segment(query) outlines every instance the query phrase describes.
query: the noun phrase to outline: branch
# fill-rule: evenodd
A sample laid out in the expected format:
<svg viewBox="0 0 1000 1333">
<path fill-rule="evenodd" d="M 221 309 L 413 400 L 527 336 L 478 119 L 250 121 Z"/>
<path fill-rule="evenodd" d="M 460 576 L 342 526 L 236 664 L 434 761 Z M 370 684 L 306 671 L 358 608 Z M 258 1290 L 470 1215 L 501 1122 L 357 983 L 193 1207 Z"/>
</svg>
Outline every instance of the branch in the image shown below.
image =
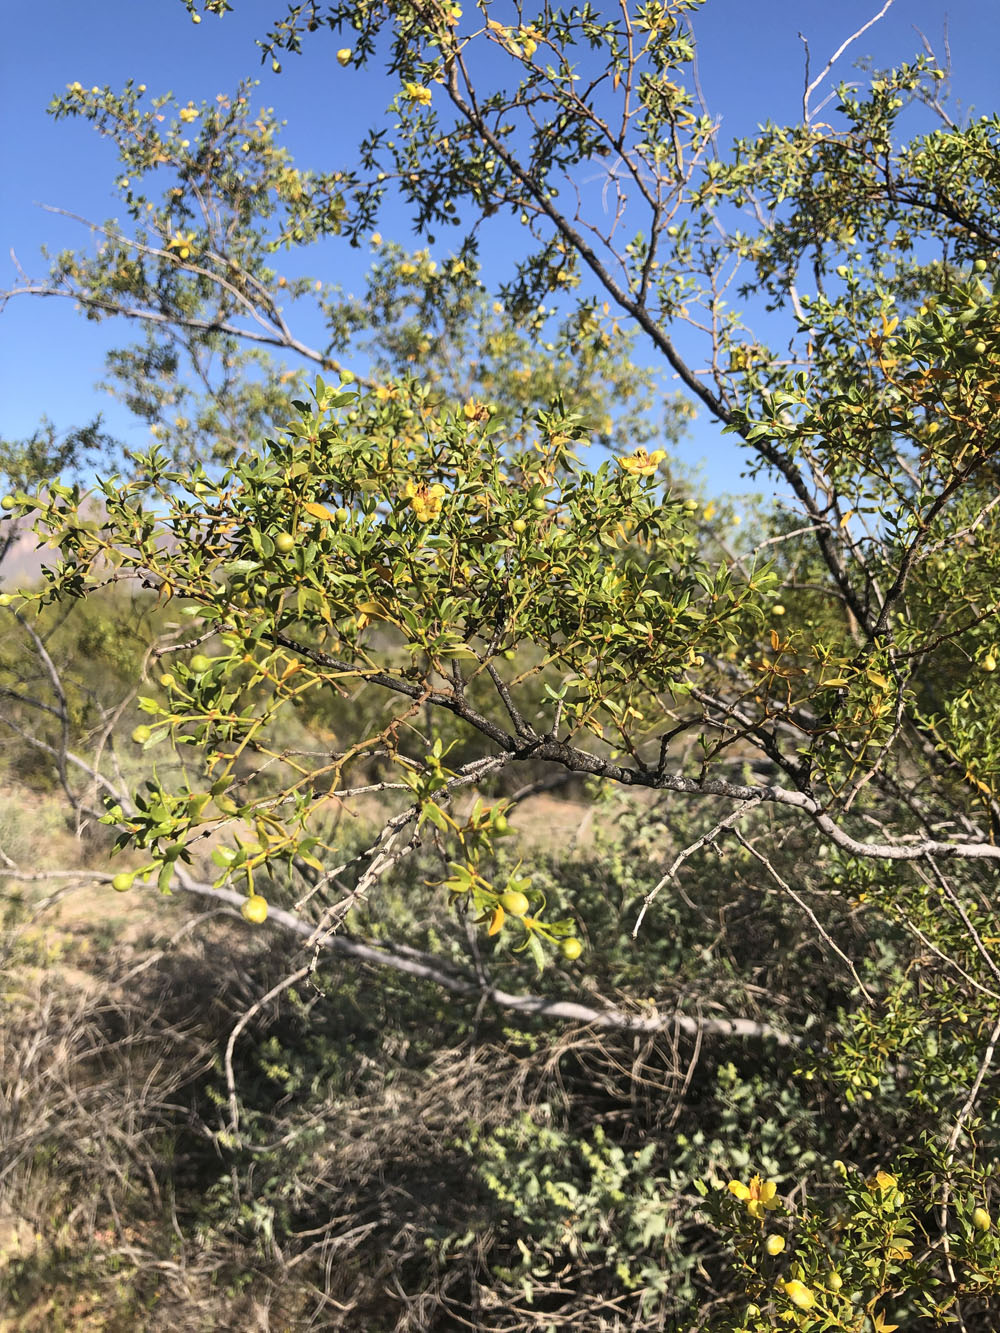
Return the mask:
<svg viewBox="0 0 1000 1333">
<path fill-rule="evenodd" d="M 600 1009 L 572 1001 L 533 995 L 516 995 L 490 986 L 484 987 L 469 977 L 442 970 L 445 964 L 404 955 L 391 943 L 377 947 L 340 935 L 331 935 L 319 941 L 320 947 L 338 954 L 429 981 L 457 995 L 475 997 L 528 1016 L 581 1023 L 600 1028 L 644 1033 L 673 1029 L 691 1036 L 706 1035 L 774 1041 L 781 1048 L 801 1045 L 796 1036 L 748 1018 L 697 1018 L 676 1013 L 635 1014 L 612 1006 Z M 246 899 L 241 893 L 196 881 L 184 874 L 178 876 L 179 885 L 187 892 L 239 908 Z M 313 925 L 280 908 L 270 907 L 267 920 L 308 941 L 316 934 Z M 268 994 L 276 995 L 295 982 L 286 979 Z M 309 973 L 311 964 L 291 975 L 297 980 Z M 256 1007 L 267 1001 L 265 996 Z"/>
</svg>

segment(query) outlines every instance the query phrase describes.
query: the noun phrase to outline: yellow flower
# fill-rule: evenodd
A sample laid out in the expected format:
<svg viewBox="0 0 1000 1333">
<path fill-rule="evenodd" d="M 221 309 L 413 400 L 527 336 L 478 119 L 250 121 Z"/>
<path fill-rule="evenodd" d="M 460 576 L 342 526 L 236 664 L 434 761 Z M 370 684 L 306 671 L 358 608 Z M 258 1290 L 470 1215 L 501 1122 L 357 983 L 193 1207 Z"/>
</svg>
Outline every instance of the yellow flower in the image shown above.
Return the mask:
<svg viewBox="0 0 1000 1333">
<path fill-rule="evenodd" d="M 898 1183 L 897 1178 L 893 1175 L 883 1170 L 879 1170 L 871 1181 L 868 1182 L 869 1186 L 884 1191 L 896 1188 Z"/>
<path fill-rule="evenodd" d="M 766 1251 L 772 1257 L 777 1255 L 783 1251 L 785 1247 L 785 1238 L 780 1235 L 774 1234 L 769 1236 L 765 1244 Z"/>
<path fill-rule="evenodd" d="M 198 109 L 193 104 L 189 104 L 186 107 L 181 109 L 179 113 L 180 120 L 186 123 L 190 123 L 197 119 L 200 113 Z"/>
<path fill-rule="evenodd" d="M 801 1309 L 809 1309 L 813 1307 L 816 1299 L 814 1293 L 800 1281 L 795 1279 L 783 1283 L 785 1293 L 792 1304 Z"/>
<path fill-rule="evenodd" d="M 408 481 L 404 490 L 404 495 L 410 502 L 410 506 L 420 522 L 429 522 L 441 512 L 443 498 L 447 493 L 445 487 L 437 483 L 429 486 Z"/>
<path fill-rule="evenodd" d="M 352 48 L 340 48 L 337 53 L 337 60 L 341 66 L 346 66 L 350 63 L 352 56 Z"/>
<path fill-rule="evenodd" d="M 484 404 L 473 399 L 466 402 L 463 406 L 463 413 L 470 427 L 477 423 L 488 420 L 490 413 L 489 408 Z"/>
<path fill-rule="evenodd" d="M 539 34 L 532 28 L 519 30 L 519 36 L 522 50 L 525 58 L 529 59 L 537 49 Z"/>
<path fill-rule="evenodd" d="M 703 519 L 706 521 L 710 521 L 714 516 L 716 512 L 716 507 L 714 502 L 710 502 L 703 511 Z"/>
<path fill-rule="evenodd" d="M 406 99 L 419 105 L 429 105 L 432 99 L 432 94 L 430 89 L 424 86 L 411 82 L 407 82 L 404 86 L 404 94 Z"/>
<path fill-rule="evenodd" d="M 746 1205 L 748 1213 L 757 1220 L 763 1220 L 765 1210 L 770 1211 L 781 1207 L 781 1200 L 777 1196 L 777 1187 L 775 1182 L 771 1181 L 764 1182 L 759 1175 L 754 1175 L 748 1185 L 735 1180 L 728 1183 L 728 1190 Z"/>
<path fill-rule="evenodd" d="M 618 460 L 621 467 L 630 474 L 636 476 L 653 476 L 659 464 L 666 456 L 666 450 L 658 450 L 649 455 L 645 449 L 640 447 L 635 453 L 627 458 Z"/>
<path fill-rule="evenodd" d="M 191 252 L 191 248 L 195 239 L 195 235 L 194 231 L 186 233 L 179 231 L 172 236 L 167 245 L 167 249 L 177 249 L 180 259 L 187 259 Z"/>
</svg>

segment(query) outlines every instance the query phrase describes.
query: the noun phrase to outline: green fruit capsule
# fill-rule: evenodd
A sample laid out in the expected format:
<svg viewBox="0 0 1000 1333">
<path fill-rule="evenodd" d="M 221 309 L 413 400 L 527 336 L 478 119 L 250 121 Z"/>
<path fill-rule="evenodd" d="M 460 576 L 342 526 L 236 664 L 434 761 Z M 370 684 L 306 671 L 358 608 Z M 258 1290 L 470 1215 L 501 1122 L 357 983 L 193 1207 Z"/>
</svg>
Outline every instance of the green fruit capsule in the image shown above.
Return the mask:
<svg viewBox="0 0 1000 1333">
<path fill-rule="evenodd" d="M 199 675 L 208 671 L 212 665 L 211 659 L 203 654 L 197 654 L 190 659 L 189 667 L 192 672 Z"/>
<path fill-rule="evenodd" d="M 128 872 L 121 872 L 113 877 L 111 884 L 112 888 L 117 892 L 126 892 L 131 888 L 135 878 L 135 874 Z"/>
<path fill-rule="evenodd" d="M 985 259 L 980 258 L 975 260 L 973 266 L 975 271 L 981 273 L 987 270 L 988 264 Z"/>
<path fill-rule="evenodd" d="M 5 511 L 11 511 L 15 508 L 17 503 L 15 497 L 10 494 L 6 494 L 0 500 L 0 507 Z"/>
<path fill-rule="evenodd" d="M 246 920 L 253 924 L 261 924 L 266 920 L 268 913 L 268 902 L 260 895 L 254 893 L 245 900 L 241 908 L 241 913 Z"/>
<path fill-rule="evenodd" d="M 526 895 L 518 891 L 511 890 L 501 895 L 500 904 L 506 913 L 511 916 L 520 918 L 527 914 L 530 904 Z"/>
<path fill-rule="evenodd" d="M 146 743 L 150 738 L 152 734 L 151 730 L 148 726 L 140 725 L 135 728 L 131 736 L 133 742 L 140 745 Z"/>
<path fill-rule="evenodd" d="M 283 554 L 289 553 L 296 547 L 296 539 L 290 532 L 282 532 L 275 535 L 274 542 L 277 551 Z"/>
<path fill-rule="evenodd" d="M 570 961 L 575 961 L 580 957 L 583 951 L 583 946 L 580 940 L 574 936 L 563 940 L 561 947 L 561 952 L 564 958 Z"/>
</svg>

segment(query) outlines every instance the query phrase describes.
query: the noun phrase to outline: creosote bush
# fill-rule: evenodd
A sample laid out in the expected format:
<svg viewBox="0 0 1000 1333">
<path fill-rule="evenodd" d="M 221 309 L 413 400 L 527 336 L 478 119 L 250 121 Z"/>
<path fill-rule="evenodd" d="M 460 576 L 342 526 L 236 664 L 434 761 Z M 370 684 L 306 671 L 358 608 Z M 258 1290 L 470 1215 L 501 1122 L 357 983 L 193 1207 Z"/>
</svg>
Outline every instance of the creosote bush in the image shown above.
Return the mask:
<svg viewBox="0 0 1000 1333">
<path fill-rule="evenodd" d="M 995 1229 L 1000 975 L 996 508 L 1000 123 L 953 116 L 933 52 L 852 85 L 808 85 L 800 119 L 727 145 L 694 77 L 699 0 L 562 10 L 296 4 L 259 41 L 275 72 L 290 71 L 303 46 L 328 49 L 335 78 L 387 72 L 392 103 L 346 163 L 297 168 L 250 85 L 183 108 L 131 81 L 119 92 L 71 83 L 51 111 L 87 122 L 118 148 L 123 219 L 16 292 L 72 297 L 92 319 L 123 317 L 145 329 L 145 342 L 112 353 L 108 374 L 150 432 L 150 445 L 81 476 L 80 451 L 108 444 L 94 432 L 65 442 L 63 476 L 45 475 L 55 438 L 5 449 L 7 531 L 33 529 L 55 550 L 40 587 L 2 594 L 27 651 L 0 661 L 7 731 L 39 756 L 83 827 L 105 825 L 118 857 L 90 874 L 124 892 L 188 893 L 271 941 L 224 1038 L 198 1112 L 221 1166 L 196 1215 L 213 1235 L 258 1245 L 276 1303 L 309 1292 L 326 1327 L 663 1328 L 836 1331 L 994 1327 L 1000 1266 Z M 670 453 L 695 408 L 709 413 L 741 448 L 758 500 L 697 496 Z M 278 272 L 280 252 L 336 235 L 375 257 L 363 299 Z M 566 781 L 594 813 L 596 854 L 530 837 L 531 798 Z M 70 688 L 47 643 L 61 626 L 122 666 L 117 703 L 103 681 Z M 522 227 L 506 278 L 487 294 L 477 257 L 501 211 Z M 135 641 L 108 641 L 101 608 L 108 588 L 145 598 Z M 318 349 L 293 333 L 295 304 L 310 300 L 326 331 Z M 420 249 L 383 239 L 391 204 L 408 210 Z M 330 1016 L 352 1006 L 356 1050 L 346 1050 Z M 683 388 L 654 418 L 660 370 Z M 604 179 L 593 215 L 578 185 L 596 170 Z M 184 0 L 196 19 L 232 6 Z M 33 872 L 6 855 L 10 883 Z"/>
</svg>

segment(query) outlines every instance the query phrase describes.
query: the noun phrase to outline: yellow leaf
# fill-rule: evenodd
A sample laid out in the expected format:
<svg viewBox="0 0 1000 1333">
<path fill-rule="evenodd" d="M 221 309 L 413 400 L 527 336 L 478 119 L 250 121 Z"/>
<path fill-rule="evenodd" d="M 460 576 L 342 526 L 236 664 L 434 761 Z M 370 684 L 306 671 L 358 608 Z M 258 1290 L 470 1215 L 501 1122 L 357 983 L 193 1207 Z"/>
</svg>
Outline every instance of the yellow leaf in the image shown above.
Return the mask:
<svg viewBox="0 0 1000 1333">
<path fill-rule="evenodd" d="M 772 649 L 776 651 L 780 648 L 780 637 L 773 627 L 770 631 L 770 641 Z"/>
<path fill-rule="evenodd" d="M 498 905 L 495 910 L 491 919 L 488 931 L 488 936 L 494 936 L 502 929 L 505 918 L 505 912 L 502 906 Z"/>
<path fill-rule="evenodd" d="M 327 507 L 320 503 L 312 502 L 307 502 L 303 506 L 306 513 L 313 517 L 327 521 L 333 521 L 335 516 Z"/>
</svg>

